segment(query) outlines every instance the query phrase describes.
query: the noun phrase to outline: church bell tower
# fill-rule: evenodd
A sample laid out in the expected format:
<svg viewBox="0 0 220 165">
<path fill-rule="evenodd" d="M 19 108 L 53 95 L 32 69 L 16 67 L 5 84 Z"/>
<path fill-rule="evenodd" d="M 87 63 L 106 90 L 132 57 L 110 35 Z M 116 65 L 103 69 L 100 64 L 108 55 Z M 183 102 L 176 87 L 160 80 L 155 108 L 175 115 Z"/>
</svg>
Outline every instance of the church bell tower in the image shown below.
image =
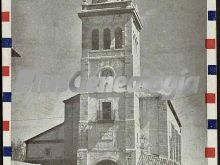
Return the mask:
<svg viewBox="0 0 220 165">
<path fill-rule="evenodd" d="M 93 77 L 102 77 L 106 78 L 111 77 L 114 79 L 120 76 L 124 76 L 129 77 L 140 76 L 140 33 L 142 26 L 137 8 L 131 0 L 83 0 L 82 5 L 82 9 L 78 15 L 82 22 L 82 46 L 81 69 L 81 85 L 86 84 L 87 80 Z M 123 92 L 119 93 L 109 90 L 102 92 L 93 92 L 89 91 L 80 95 L 79 132 L 77 158 L 77 164 L 84 165 L 136 165 L 140 156 L 140 134 L 139 111 L 139 97 L 133 92 Z"/>
</svg>

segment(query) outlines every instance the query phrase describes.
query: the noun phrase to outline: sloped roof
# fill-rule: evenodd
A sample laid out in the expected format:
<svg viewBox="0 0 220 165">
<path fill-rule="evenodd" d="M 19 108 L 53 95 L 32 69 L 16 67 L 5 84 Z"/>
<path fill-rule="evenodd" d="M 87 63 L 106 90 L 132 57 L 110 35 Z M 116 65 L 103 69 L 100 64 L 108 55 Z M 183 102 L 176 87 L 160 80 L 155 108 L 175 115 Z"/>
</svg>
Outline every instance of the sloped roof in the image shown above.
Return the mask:
<svg viewBox="0 0 220 165">
<path fill-rule="evenodd" d="M 11 56 L 14 57 L 21 57 L 21 55 L 16 51 L 12 48 L 11 52 Z"/>
<path fill-rule="evenodd" d="M 28 143 L 30 141 L 31 141 L 37 138 L 46 134 L 47 133 L 51 132 L 60 127 L 65 123 L 62 123 L 45 131 L 29 139 L 23 142 Z M 63 101 L 65 103 L 71 102 L 71 103 L 75 102 L 79 102 L 80 100 L 80 94 L 79 94 L 77 95 L 76 95 L 68 99 Z"/>
<path fill-rule="evenodd" d="M 30 141 L 34 140 L 34 139 L 43 135 L 56 129 L 59 127 L 60 127 L 65 123 L 62 123 L 60 124 L 45 131 L 29 139 L 23 142 L 28 143 Z"/>
<path fill-rule="evenodd" d="M 171 101 L 169 100 L 167 101 L 169 108 L 170 106 L 171 111 L 173 114 L 180 128 L 181 126 L 182 128 L 182 125 L 176 112 L 173 106 Z"/>
<path fill-rule="evenodd" d="M 167 100 L 167 104 L 169 107 L 173 115 L 176 120 L 179 127 L 182 127 L 182 125 L 179 118 L 173 105 L 171 101 L 172 100 Z M 148 98 L 149 97 L 146 93 L 142 93 L 141 98 Z M 155 94 L 151 94 L 152 98 L 153 97 L 161 98 L 161 95 Z"/>
<path fill-rule="evenodd" d="M 73 103 L 81 101 L 80 100 L 80 94 L 78 94 L 74 96 L 69 98 L 69 99 L 64 100 L 63 102 L 66 103 L 70 102 Z"/>
<path fill-rule="evenodd" d="M 141 165 L 180 165 L 180 163 L 176 162 L 173 161 L 165 158 L 161 158 L 157 156 L 144 154 L 142 153 L 139 160 L 138 164 Z"/>
</svg>

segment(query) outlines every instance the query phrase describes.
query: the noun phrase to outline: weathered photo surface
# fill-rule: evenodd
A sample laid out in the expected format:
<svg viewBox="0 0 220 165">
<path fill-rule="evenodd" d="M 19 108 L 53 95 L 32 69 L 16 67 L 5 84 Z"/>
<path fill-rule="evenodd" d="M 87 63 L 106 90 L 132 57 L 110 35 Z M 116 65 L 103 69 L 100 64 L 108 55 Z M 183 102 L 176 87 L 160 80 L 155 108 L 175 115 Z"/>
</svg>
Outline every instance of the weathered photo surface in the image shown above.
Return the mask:
<svg viewBox="0 0 220 165">
<path fill-rule="evenodd" d="M 206 108 L 204 97 L 206 90 L 206 52 L 203 41 L 206 37 L 206 1 L 202 0 L 13 0 L 12 5 L 12 36 L 13 40 L 12 59 L 12 148 L 13 154 L 12 159 L 14 164 L 69 165 L 208 165 L 203 152 L 207 143 Z"/>
</svg>

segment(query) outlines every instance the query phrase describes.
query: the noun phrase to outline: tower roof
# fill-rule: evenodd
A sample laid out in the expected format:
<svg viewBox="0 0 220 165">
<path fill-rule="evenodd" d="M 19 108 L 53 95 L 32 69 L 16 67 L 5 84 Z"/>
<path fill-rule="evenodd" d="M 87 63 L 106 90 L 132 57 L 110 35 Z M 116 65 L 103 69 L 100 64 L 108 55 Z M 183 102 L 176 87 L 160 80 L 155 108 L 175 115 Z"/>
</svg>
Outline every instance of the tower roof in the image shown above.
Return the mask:
<svg viewBox="0 0 220 165">
<path fill-rule="evenodd" d="M 132 13 L 134 20 L 135 25 L 136 25 L 138 30 L 141 30 L 143 27 L 138 12 L 137 6 L 135 6 L 131 0 L 93 0 L 90 3 L 85 0 L 84 1 L 84 2 L 82 5 L 82 11 L 78 13 L 78 15 L 80 18 L 85 17 L 97 16 L 104 15 L 110 15 L 119 14 Z"/>
</svg>

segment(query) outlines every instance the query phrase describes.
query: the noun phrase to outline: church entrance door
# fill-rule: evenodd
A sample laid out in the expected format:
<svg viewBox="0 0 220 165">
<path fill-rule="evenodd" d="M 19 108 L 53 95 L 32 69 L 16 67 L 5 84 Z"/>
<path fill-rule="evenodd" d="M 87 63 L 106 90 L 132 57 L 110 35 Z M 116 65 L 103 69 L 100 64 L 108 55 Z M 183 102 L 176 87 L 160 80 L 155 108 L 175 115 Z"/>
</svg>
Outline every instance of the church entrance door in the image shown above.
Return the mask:
<svg viewBox="0 0 220 165">
<path fill-rule="evenodd" d="M 99 162 L 95 165 L 119 165 L 115 162 L 110 160 L 104 160 Z"/>
</svg>

